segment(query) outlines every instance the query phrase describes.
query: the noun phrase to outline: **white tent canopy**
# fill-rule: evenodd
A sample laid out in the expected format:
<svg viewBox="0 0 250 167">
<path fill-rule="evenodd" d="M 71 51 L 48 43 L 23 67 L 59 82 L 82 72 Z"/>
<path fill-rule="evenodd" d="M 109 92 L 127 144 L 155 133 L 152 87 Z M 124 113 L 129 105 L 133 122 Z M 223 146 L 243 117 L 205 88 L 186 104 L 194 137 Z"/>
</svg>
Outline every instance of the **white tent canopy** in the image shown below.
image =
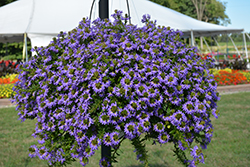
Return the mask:
<svg viewBox="0 0 250 167">
<path fill-rule="evenodd" d="M 18 0 L 18 1 L 11 3 L 0 8 L 0 42 L 4 42 L 23 41 L 25 33 L 31 39 L 32 47 L 37 46 L 44 46 L 48 45 L 52 38 L 57 35 L 60 31 L 69 31 L 77 26 L 80 21 L 84 17 L 89 17 L 92 3 L 93 0 Z M 148 0 L 128 0 L 129 4 L 132 24 L 137 24 L 138 26 L 142 26 L 141 19 L 143 14 L 149 14 L 153 20 L 157 20 L 157 24 L 160 25 L 169 26 L 174 29 L 178 29 L 184 32 L 184 37 L 190 37 L 191 31 L 194 37 L 201 36 L 208 36 L 226 33 L 242 32 L 244 29 L 235 29 L 199 21 L 188 16 L 182 14 L 175 11 L 152 2 Z M 109 14 L 111 15 L 115 9 L 122 10 L 124 13 L 128 13 L 126 0 L 109 0 Z M 93 7 L 92 20 L 98 18 L 98 4 L 99 0 L 96 1 Z"/>
</svg>

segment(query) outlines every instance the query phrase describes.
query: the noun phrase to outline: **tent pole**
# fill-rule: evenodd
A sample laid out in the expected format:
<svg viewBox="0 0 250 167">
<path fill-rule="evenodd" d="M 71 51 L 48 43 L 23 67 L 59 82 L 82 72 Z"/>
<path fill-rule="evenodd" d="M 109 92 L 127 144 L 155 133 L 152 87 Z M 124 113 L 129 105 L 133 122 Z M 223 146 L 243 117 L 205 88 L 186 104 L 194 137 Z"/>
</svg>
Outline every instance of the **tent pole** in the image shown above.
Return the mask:
<svg viewBox="0 0 250 167">
<path fill-rule="evenodd" d="M 194 46 L 194 39 L 193 30 L 191 28 L 191 46 Z"/>
<path fill-rule="evenodd" d="M 240 55 L 240 54 L 237 47 L 236 46 L 232 38 L 231 37 L 230 35 L 229 37 L 232 42 L 234 46 L 236 51 L 237 51 L 238 55 L 239 57 Z M 242 57 L 240 57 L 241 59 L 242 61 Z"/>
<path fill-rule="evenodd" d="M 209 46 L 204 37 L 202 37 L 210 53 L 212 54 L 212 52 Z"/>
<path fill-rule="evenodd" d="M 228 35 L 227 33 L 226 43 L 226 47 L 227 57 L 229 53 L 228 50 L 229 52 L 228 47 Z"/>
<path fill-rule="evenodd" d="M 247 61 L 247 68 L 250 68 L 249 65 L 248 52 L 247 48 L 245 34 L 247 33 L 243 33 L 243 38 L 245 46 L 246 57 Z"/>
<path fill-rule="evenodd" d="M 214 40 L 218 46 L 219 50 L 221 50 L 221 48 L 215 37 L 213 37 Z"/>
<path fill-rule="evenodd" d="M 246 33 L 245 32 L 245 36 L 246 34 L 250 41 L 250 36 Z"/>
<path fill-rule="evenodd" d="M 215 61 L 216 63 L 217 61 L 214 56 L 214 55 L 211 50 L 209 46 L 204 37 L 202 37 L 208 49 L 212 56 L 212 57 Z"/>
<path fill-rule="evenodd" d="M 24 63 L 25 59 L 25 52 L 26 50 L 25 45 L 26 47 L 25 43 L 25 39 L 26 33 L 24 33 L 24 37 L 23 46 L 23 55 L 22 58 Z"/>
<path fill-rule="evenodd" d="M 26 62 L 28 62 L 28 57 L 27 44 L 27 33 L 24 34 L 25 38 L 24 36 L 25 44 L 25 52 L 26 58 Z"/>
<path fill-rule="evenodd" d="M 194 40 L 195 46 L 197 46 L 198 51 L 200 55 L 202 55 L 202 51 L 203 50 L 199 49 L 199 46 Z"/>
<path fill-rule="evenodd" d="M 217 58 L 219 61 L 219 55 L 221 48 L 215 37 L 211 37 L 213 38 L 215 42 L 218 47 L 217 52 Z"/>
</svg>

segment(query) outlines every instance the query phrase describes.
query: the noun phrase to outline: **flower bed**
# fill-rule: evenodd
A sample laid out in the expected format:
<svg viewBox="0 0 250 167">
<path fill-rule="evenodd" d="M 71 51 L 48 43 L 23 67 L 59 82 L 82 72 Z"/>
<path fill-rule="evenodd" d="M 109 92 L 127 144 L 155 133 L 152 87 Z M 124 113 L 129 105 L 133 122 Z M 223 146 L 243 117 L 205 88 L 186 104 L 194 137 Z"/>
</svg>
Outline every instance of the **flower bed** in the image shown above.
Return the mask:
<svg viewBox="0 0 250 167">
<path fill-rule="evenodd" d="M 13 93 L 14 93 L 12 89 L 14 85 L 15 84 L 0 84 L 0 99 L 3 98 L 10 98 Z"/>
<path fill-rule="evenodd" d="M 18 80 L 17 76 L 18 78 L 18 74 L 10 74 L 12 75 L 8 75 L 4 77 L 1 77 L 0 80 L 0 84 L 13 84 L 17 82 Z"/>
<path fill-rule="evenodd" d="M 4 77 L 1 77 L 0 80 L 0 98 L 10 98 L 13 93 L 13 90 L 12 89 L 14 85 L 14 82 L 15 84 L 18 80 L 17 78 L 18 74 L 10 74 L 12 75 L 8 75 Z"/>
<path fill-rule="evenodd" d="M 246 84 L 250 83 L 250 72 L 246 71 L 234 70 L 227 68 L 223 70 L 221 70 L 211 69 L 210 71 L 214 74 L 215 80 L 219 86 L 230 85 Z"/>
</svg>

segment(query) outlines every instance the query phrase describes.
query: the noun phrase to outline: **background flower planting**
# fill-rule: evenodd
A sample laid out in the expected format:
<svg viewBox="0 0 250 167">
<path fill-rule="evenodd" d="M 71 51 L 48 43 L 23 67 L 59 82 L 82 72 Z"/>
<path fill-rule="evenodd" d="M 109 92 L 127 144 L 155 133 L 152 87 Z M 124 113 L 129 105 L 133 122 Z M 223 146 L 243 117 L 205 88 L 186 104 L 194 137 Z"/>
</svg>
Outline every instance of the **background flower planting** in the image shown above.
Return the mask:
<svg viewBox="0 0 250 167">
<path fill-rule="evenodd" d="M 13 89 L 14 85 L 12 84 L 0 84 L 0 99 L 3 98 L 10 98 L 14 93 L 12 89 Z"/>
<path fill-rule="evenodd" d="M 231 85 L 246 84 L 250 83 L 250 72 L 248 71 L 233 70 L 228 68 L 221 70 L 211 69 L 210 72 L 213 73 L 215 80 L 218 84 L 220 86 Z"/>
<path fill-rule="evenodd" d="M 12 75 L 8 75 L 4 77 L 1 77 L 0 80 L 0 98 L 10 98 L 14 93 L 12 89 L 14 85 L 14 82 L 15 84 L 18 80 L 18 74 L 10 74 Z"/>
</svg>

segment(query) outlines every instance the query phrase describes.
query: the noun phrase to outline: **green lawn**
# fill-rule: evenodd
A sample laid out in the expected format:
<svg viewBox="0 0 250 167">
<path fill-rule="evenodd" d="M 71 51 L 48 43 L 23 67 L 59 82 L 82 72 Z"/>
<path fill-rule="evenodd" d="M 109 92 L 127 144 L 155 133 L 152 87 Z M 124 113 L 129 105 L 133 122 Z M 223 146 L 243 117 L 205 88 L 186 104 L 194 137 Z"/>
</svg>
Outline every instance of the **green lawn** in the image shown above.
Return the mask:
<svg viewBox="0 0 250 167">
<path fill-rule="evenodd" d="M 242 46 L 245 44 L 242 42 L 235 42 L 234 40 L 235 45 L 238 46 Z M 219 45 L 222 46 L 226 46 L 227 44 L 227 42 L 219 42 Z M 229 46 L 233 46 L 233 44 L 229 38 L 228 45 Z M 246 44 L 249 45 L 250 45 L 250 42 L 247 38 Z"/>
<path fill-rule="evenodd" d="M 199 166 L 220 167 L 224 166 L 229 167 L 234 167 L 238 166 L 243 167 L 250 167 L 250 96 L 250 92 L 246 93 L 241 93 L 226 95 L 222 95 L 219 105 L 220 115 L 219 119 L 212 119 L 214 126 L 214 136 L 207 150 L 203 152 L 207 155 L 206 164 Z M 17 113 L 14 108 L 0 108 L 0 167 L 41 167 L 46 166 L 46 162 L 40 160 L 36 158 L 32 159 L 28 157 L 28 153 L 27 151 L 30 145 L 36 144 L 36 140 L 31 135 L 32 132 L 35 126 L 35 121 L 27 120 L 25 122 L 21 123 L 18 119 Z M 155 167 L 176 167 L 181 166 L 175 159 L 171 150 L 173 145 L 171 144 L 160 146 L 161 145 L 152 146 L 149 142 L 147 146 L 150 157 L 150 166 Z M 132 147 L 127 140 L 122 146 L 122 151 L 121 155 L 118 159 L 119 163 L 114 165 L 117 167 L 141 167 L 142 165 L 138 162 L 136 160 L 133 147 Z M 100 155 L 100 149 L 90 161 L 88 166 L 94 167 L 98 166 Z M 76 162 L 70 166 L 79 167 L 81 166 Z"/>
</svg>

